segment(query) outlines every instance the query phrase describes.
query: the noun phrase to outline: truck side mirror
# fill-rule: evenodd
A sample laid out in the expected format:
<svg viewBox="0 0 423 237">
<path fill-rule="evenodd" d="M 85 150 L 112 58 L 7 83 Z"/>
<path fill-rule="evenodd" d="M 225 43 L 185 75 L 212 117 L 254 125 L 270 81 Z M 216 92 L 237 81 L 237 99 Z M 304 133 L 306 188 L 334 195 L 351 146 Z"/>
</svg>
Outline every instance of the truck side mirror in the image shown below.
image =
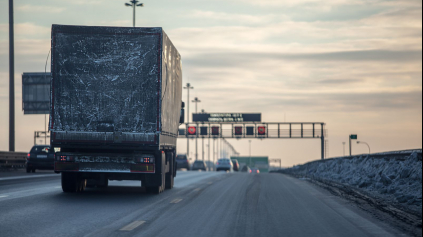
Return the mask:
<svg viewBox="0 0 423 237">
<path fill-rule="evenodd" d="M 183 124 L 185 123 L 185 110 L 183 109 L 181 109 L 180 116 L 180 122 L 178 123 Z"/>
</svg>

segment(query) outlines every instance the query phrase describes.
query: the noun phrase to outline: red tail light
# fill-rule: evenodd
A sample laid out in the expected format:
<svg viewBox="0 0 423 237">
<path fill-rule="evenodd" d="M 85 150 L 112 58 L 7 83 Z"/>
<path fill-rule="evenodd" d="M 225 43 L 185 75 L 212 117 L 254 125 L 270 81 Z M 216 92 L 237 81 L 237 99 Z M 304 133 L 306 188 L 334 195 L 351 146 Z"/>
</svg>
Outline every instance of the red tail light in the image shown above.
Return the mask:
<svg viewBox="0 0 423 237">
<path fill-rule="evenodd" d="M 27 160 L 31 159 L 30 158 L 30 153 L 28 153 L 27 156 Z"/>
</svg>

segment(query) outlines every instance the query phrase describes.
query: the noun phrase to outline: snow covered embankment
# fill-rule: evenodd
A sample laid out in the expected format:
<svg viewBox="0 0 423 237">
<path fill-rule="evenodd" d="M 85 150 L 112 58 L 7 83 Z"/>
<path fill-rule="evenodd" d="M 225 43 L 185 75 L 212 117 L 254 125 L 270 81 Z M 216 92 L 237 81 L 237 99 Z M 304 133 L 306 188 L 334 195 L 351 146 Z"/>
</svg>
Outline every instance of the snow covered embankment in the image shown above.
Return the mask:
<svg viewBox="0 0 423 237">
<path fill-rule="evenodd" d="M 299 176 L 335 182 L 357 188 L 376 198 L 381 198 L 391 203 L 406 207 L 421 214 L 422 210 L 422 152 L 420 150 L 406 155 L 399 153 L 393 153 L 377 154 L 368 156 L 337 158 L 324 161 L 317 161 L 291 168 L 282 172 Z"/>
</svg>

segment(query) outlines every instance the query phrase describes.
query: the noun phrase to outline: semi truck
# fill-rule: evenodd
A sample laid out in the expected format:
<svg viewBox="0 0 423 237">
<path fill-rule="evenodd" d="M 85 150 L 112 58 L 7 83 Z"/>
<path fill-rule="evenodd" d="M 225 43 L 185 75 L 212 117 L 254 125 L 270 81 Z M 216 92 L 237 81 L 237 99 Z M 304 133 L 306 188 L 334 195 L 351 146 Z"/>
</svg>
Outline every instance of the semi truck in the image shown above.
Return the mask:
<svg viewBox="0 0 423 237">
<path fill-rule="evenodd" d="M 56 173 L 61 173 L 61 182 L 63 193 L 83 192 L 87 186 L 107 187 L 110 180 L 138 180 L 148 193 L 158 194 L 173 187 L 176 174 L 176 146 L 179 125 L 184 122 L 184 104 L 182 100 L 182 69 L 181 56 L 162 28 L 141 28 L 52 25 L 51 52 L 51 68 L 52 72 L 51 87 L 49 129 L 51 133 L 51 146 L 56 149 L 54 168 Z"/>
</svg>

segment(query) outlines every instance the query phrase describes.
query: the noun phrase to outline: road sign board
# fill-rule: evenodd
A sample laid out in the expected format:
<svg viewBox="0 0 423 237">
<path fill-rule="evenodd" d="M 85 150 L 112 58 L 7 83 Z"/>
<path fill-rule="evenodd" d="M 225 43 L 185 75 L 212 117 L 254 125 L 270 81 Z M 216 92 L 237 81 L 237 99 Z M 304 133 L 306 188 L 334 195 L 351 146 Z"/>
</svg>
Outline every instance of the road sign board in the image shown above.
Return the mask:
<svg viewBox="0 0 423 237">
<path fill-rule="evenodd" d="M 49 114 L 50 108 L 50 89 L 51 73 L 23 73 L 22 78 L 22 107 L 25 114 Z"/>
<path fill-rule="evenodd" d="M 193 122 L 201 122 L 220 123 L 249 122 L 261 122 L 261 114 L 258 113 L 256 114 L 232 113 L 202 113 L 200 114 L 193 114 Z"/>
<path fill-rule="evenodd" d="M 350 135 L 350 139 L 353 140 L 357 140 L 358 139 L 358 135 L 352 134 L 354 135 Z"/>
</svg>

